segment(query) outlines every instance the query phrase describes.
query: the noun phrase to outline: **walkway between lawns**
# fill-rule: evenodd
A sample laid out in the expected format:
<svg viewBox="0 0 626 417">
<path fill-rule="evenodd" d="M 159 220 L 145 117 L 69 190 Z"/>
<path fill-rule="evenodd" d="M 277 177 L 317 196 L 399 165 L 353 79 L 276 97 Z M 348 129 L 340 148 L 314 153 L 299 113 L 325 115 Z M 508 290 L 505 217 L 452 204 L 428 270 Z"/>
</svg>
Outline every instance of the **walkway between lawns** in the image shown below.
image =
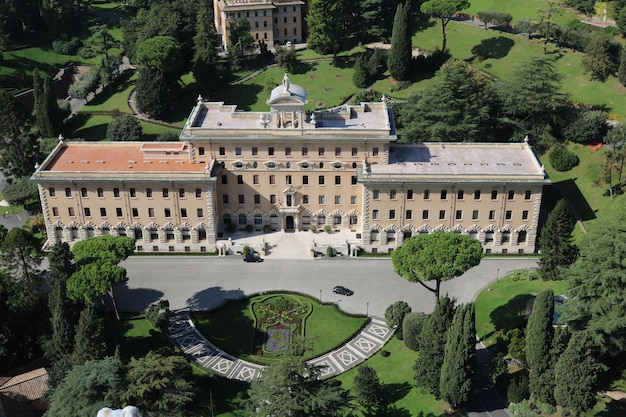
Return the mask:
<svg viewBox="0 0 626 417">
<path fill-rule="evenodd" d="M 260 365 L 244 361 L 221 350 L 208 341 L 196 328 L 190 318 L 188 309 L 170 312 L 168 328 L 170 338 L 184 353 L 188 357 L 197 362 L 200 366 L 209 369 L 225 378 L 248 382 L 258 379 L 264 367 Z M 393 331 L 387 327 L 384 320 L 372 317 L 358 333 L 343 345 L 334 350 L 319 357 L 309 360 L 308 363 L 321 367 L 321 378 L 328 378 L 338 375 L 360 364 L 382 348 L 393 335 Z"/>
</svg>

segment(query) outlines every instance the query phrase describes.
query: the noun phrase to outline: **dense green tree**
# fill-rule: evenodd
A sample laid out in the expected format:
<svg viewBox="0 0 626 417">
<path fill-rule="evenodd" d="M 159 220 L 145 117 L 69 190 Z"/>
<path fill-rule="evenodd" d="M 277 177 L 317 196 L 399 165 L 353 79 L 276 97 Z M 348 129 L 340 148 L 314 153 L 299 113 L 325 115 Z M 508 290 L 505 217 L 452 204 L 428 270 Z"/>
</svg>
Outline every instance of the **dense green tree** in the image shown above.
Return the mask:
<svg viewBox="0 0 626 417">
<path fill-rule="evenodd" d="M 138 407 L 141 411 L 153 416 L 188 416 L 195 397 L 194 388 L 192 381 L 192 369 L 187 360 L 181 356 L 170 356 L 155 352 L 150 352 L 145 356 L 137 359 L 133 357 L 127 367 L 127 372 L 125 377 L 127 385 L 122 397 L 126 404 L 132 404 Z"/>
<path fill-rule="evenodd" d="M 8 234 L 8 229 L 3 225 L 0 224 L 0 246 Z"/>
<path fill-rule="evenodd" d="M 283 68 L 289 73 L 294 73 L 297 69 L 300 64 L 295 49 L 291 47 L 285 47 L 275 46 L 275 59 L 277 64 Z"/>
<path fill-rule="evenodd" d="M 229 50 L 238 55 L 239 59 L 243 60 L 245 66 L 246 61 L 245 56 L 253 52 L 256 46 L 255 42 L 251 34 L 250 22 L 245 18 L 235 20 L 231 21 L 229 28 L 229 33 L 230 39 Z"/>
<path fill-rule="evenodd" d="M 538 150 L 547 150 L 554 141 L 554 136 L 566 118 L 569 108 L 567 102 L 568 96 L 561 91 L 561 76 L 555 69 L 554 63 L 551 59 L 540 57 L 542 58 L 533 58 L 514 69 L 509 76 L 500 83 L 498 89 L 504 114 L 514 122 L 516 127 L 515 140 L 520 140 L 528 134 Z"/>
<path fill-rule="evenodd" d="M 41 0 L 37 5 L 40 9 L 40 15 L 44 20 L 47 27 L 54 37 L 58 37 L 60 35 L 71 33 L 79 24 L 79 14 L 81 2 L 77 1 L 63 0 Z"/>
<path fill-rule="evenodd" d="M 397 5 L 391 40 L 391 47 L 388 56 L 388 68 L 391 75 L 396 81 L 406 81 L 410 76 L 412 49 L 411 39 L 412 33 L 410 27 L 410 3 L 402 4 Z"/>
<path fill-rule="evenodd" d="M 545 56 L 547 53 L 547 47 L 553 32 L 553 25 L 555 24 L 554 20 L 563 13 L 564 7 L 564 0 L 544 0 L 542 6 L 537 9 L 538 27 L 542 32 L 544 39 L 544 46 L 543 51 Z"/>
<path fill-rule="evenodd" d="M 400 3 L 400 0 L 361 0 L 360 5 L 358 26 L 356 29 L 360 39 L 362 38 L 374 40 L 389 40 L 391 35 L 394 17 L 397 7 Z"/>
<path fill-rule="evenodd" d="M 566 0 L 566 4 L 573 7 L 582 13 L 588 16 L 593 16 L 595 12 L 595 0 Z"/>
<path fill-rule="evenodd" d="M 146 313 L 146 318 L 154 328 L 160 331 L 164 331 L 168 323 L 169 304 L 169 300 L 160 300 L 159 302 L 151 305 L 148 309 Z"/>
<path fill-rule="evenodd" d="M 441 369 L 444 359 L 444 352 L 447 339 L 447 334 L 453 319 L 455 308 L 455 301 L 445 296 L 438 299 L 434 310 L 424 322 L 419 341 L 419 355 L 413 367 L 416 384 L 438 398 L 440 398 L 440 387 Z"/>
<path fill-rule="evenodd" d="M 361 53 L 356 57 L 354 68 L 353 83 L 356 87 L 360 88 L 364 88 L 368 87 L 371 83 L 369 72 L 368 61 L 367 57 L 365 53 Z"/>
<path fill-rule="evenodd" d="M 530 390 L 534 397 L 544 402 L 552 404 L 554 402 L 553 395 L 554 386 L 553 371 L 552 373 L 553 360 L 550 353 L 554 331 L 553 326 L 554 304 L 554 295 L 553 290 L 549 289 L 543 291 L 537 295 L 533 305 L 532 311 L 528 319 L 525 335 L 526 340 L 526 361 L 531 370 L 530 375 Z M 552 375 L 551 379 L 545 378 L 545 374 Z"/>
<path fill-rule="evenodd" d="M 472 383 L 476 365 L 476 335 L 474 305 L 471 303 L 459 306 L 456 310 L 450 327 L 448 331 L 440 377 L 440 393 L 443 400 L 449 403 L 452 409 L 456 409 L 459 405 L 468 401 L 472 390 Z"/>
<path fill-rule="evenodd" d="M 540 233 L 539 244 L 541 251 L 538 263 L 539 267 L 539 275 L 545 280 L 558 280 L 562 279 L 562 268 L 567 267 L 575 261 L 578 254 L 578 248 L 572 241 L 572 233 L 576 224 L 576 221 L 572 214 L 566 201 L 562 199 L 557 202 L 554 208 L 550 213 Z"/>
<path fill-rule="evenodd" d="M 73 367 L 60 384 L 50 394 L 50 407 L 44 415 L 46 417 L 89 416 L 95 416 L 99 409 L 106 407 L 118 408 L 122 405 L 118 400 L 111 398 L 111 394 L 120 385 L 121 381 L 119 374 L 119 364 L 113 356 L 101 360 L 88 362 L 84 364 Z"/>
<path fill-rule="evenodd" d="M 54 358 L 57 359 L 69 354 L 73 351 L 76 320 L 76 309 L 74 305 L 67 296 L 66 287 L 67 280 L 74 271 L 74 266 L 72 262 L 72 255 L 69 246 L 66 242 L 57 242 L 50 250 L 48 255 L 49 267 L 49 283 L 51 288 L 48 299 L 48 304 L 50 311 L 51 331 L 51 342 Z"/>
<path fill-rule="evenodd" d="M 402 301 L 397 301 L 388 307 L 385 312 L 385 318 L 386 322 L 389 327 L 394 327 L 401 326 L 404 319 L 407 314 L 411 313 L 411 307 L 406 302 Z"/>
<path fill-rule="evenodd" d="M 555 368 L 556 384 L 554 392 L 554 396 L 558 404 L 574 412 L 578 415 L 590 409 L 595 403 L 598 384 L 598 375 L 608 368 L 598 360 L 599 350 L 595 344 L 592 336 L 584 331 L 574 332 L 564 352 L 559 358 Z"/>
<path fill-rule="evenodd" d="M 357 373 L 354 379 L 354 388 L 356 399 L 361 405 L 370 409 L 380 407 L 384 401 L 381 383 L 375 370 L 367 364 L 362 364 L 357 369 Z"/>
<path fill-rule="evenodd" d="M 335 386 L 328 381 L 319 379 L 321 369 L 305 361 L 303 355 L 308 350 L 306 341 L 296 339 L 291 341 L 289 351 L 283 354 L 271 365 L 265 368 L 260 379 L 253 380 L 248 391 L 248 399 L 241 404 L 247 415 L 269 416 L 304 417 L 310 416 L 331 417 L 344 415 L 349 407 L 350 399 L 347 392 L 343 388 Z"/>
<path fill-rule="evenodd" d="M 124 115 L 115 118 L 108 124 L 106 137 L 109 141 L 137 141 L 141 140 L 143 133 L 141 125 L 135 117 L 131 115 Z"/>
<path fill-rule="evenodd" d="M 32 290 L 37 293 L 37 276 L 41 262 L 41 257 L 39 253 L 39 244 L 32 234 L 19 226 L 10 230 L 0 246 L 2 266 L 5 270 L 15 277 L 23 286 L 24 291 Z"/>
<path fill-rule="evenodd" d="M 449 61 L 443 65 L 429 85 L 419 92 L 411 96 L 408 101 L 401 109 L 400 116 L 404 122 L 402 142 L 485 142 L 494 141 L 499 138 L 497 126 L 497 95 L 492 81 L 474 67 L 462 61 Z"/>
<path fill-rule="evenodd" d="M 29 129 L 28 124 L 30 116 L 26 107 L 16 101 L 12 94 L 0 88 L 0 142 L 2 150 L 0 154 L 0 168 L 5 176 L 9 178 L 16 178 L 30 176 L 34 170 L 35 163 L 40 162 L 40 156 L 37 144 L 37 136 L 29 133 Z"/>
<path fill-rule="evenodd" d="M 88 305 L 81 311 L 79 319 L 75 329 L 74 345 L 74 349 L 72 353 L 72 362 L 76 365 L 81 365 L 92 360 L 98 360 L 104 358 L 107 353 L 107 344 L 105 338 L 104 326 L 102 321 L 93 307 Z"/>
<path fill-rule="evenodd" d="M 614 74 L 618 69 L 618 64 L 617 55 L 619 51 L 619 44 L 616 44 L 610 36 L 606 36 L 597 35 L 592 38 L 585 48 L 582 63 L 584 69 L 586 73 L 590 73 L 591 80 L 597 80 L 603 82 L 610 76 Z"/>
<path fill-rule="evenodd" d="M 182 71 L 182 66 L 183 62 L 180 53 L 180 47 L 176 40 L 170 36 L 157 36 L 148 39 L 139 44 L 137 48 L 136 55 L 137 61 L 141 66 L 139 74 L 139 78 L 151 78 L 152 83 L 148 82 L 137 83 L 137 103 L 142 111 L 148 112 L 148 109 L 160 108 L 156 103 L 146 102 L 148 98 L 159 98 L 153 93 L 142 91 L 140 89 L 153 87 L 155 83 L 163 82 L 169 110 L 173 108 L 173 97 L 180 90 L 179 81 Z M 159 117 L 164 114 L 160 112 L 157 114 L 150 113 L 151 116 Z"/>
<path fill-rule="evenodd" d="M 626 315 L 626 298 L 619 296 L 626 291 L 626 263 L 622 260 L 626 259 L 626 219 L 624 215 L 619 215 L 599 221 L 580 243 L 580 257 L 569 269 L 567 275 L 567 293 L 570 298 L 563 308 L 563 313 L 560 320 L 574 330 L 585 329 L 594 338 L 595 344 L 605 352 L 613 355 L 626 351 L 626 324 L 623 319 Z"/>
<path fill-rule="evenodd" d="M 194 52 L 192 64 L 192 69 L 194 77 L 200 88 L 202 93 L 209 97 L 217 88 L 217 84 L 220 78 L 219 59 L 217 52 L 218 47 L 216 30 L 215 30 L 212 7 L 208 2 L 202 2 L 199 11 L 196 26 L 196 33 L 194 37 Z"/>
<path fill-rule="evenodd" d="M 72 249 L 77 267 L 77 269 L 68 280 L 67 285 L 68 296 L 74 300 L 81 300 L 89 304 L 95 303 L 99 299 L 105 307 L 105 298 L 107 294 L 112 302 L 118 321 L 120 317 L 115 300 L 114 285 L 125 280 L 126 276 L 126 269 L 117 264 L 130 256 L 134 250 L 134 239 L 124 236 L 103 235 L 77 242 Z"/>
<path fill-rule="evenodd" d="M 564 137 L 573 142 L 585 144 L 593 142 L 602 141 L 608 130 L 607 117 L 609 116 L 604 111 L 598 110 L 579 110 L 576 114 L 576 118 L 570 123 L 564 131 Z"/>
<path fill-rule="evenodd" d="M 156 69 L 148 68 L 144 68 L 140 70 L 136 83 L 136 101 L 139 109 L 151 117 L 158 118 L 166 114 L 170 110 L 169 102 L 170 98 L 168 88 L 162 73 Z"/>
<path fill-rule="evenodd" d="M 616 23 L 616 24 L 622 36 L 626 36 L 626 7 L 623 7 L 619 13 L 618 12 L 615 19 Z"/>
<path fill-rule="evenodd" d="M 406 315 L 402 323 L 402 332 L 405 345 L 410 349 L 415 351 L 419 351 L 419 344 L 420 336 L 424 323 L 428 316 L 424 313 L 420 312 L 413 312 Z"/>
<path fill-rule="evenodd" d="M 484 24 L 485 31 L 490 23 L 500 27 L 509 26 L 512 20 L 512 16 L 510 13 L 504 12 L 485 10 L 487 11 L 478 11 L 477 16 Z"/>
<path fill-rule="evenodd" d="M 425 14 L 440 21 L 442 30 L 442 46 L 441 51 L 445 53 L 447 42 L 446 27 L 454 15 L 455 14 L 471 6 L 468 0 L 429 0 L 421 4 L 421 11 Z"/>
<path fill-rule="evenodd" d="M 621 51 L 619 68 L 618 69 L 618 79 L 621 84 L 626 87 L 626 47 L 622 45 Z"/>
<path fill-rule="evenodd" d="M 12 204 L 17 205 L 23 205 L 29 202 L 37 201 L 39 196 L 37 185 L 31 181 L 28 177 L 22 177 L 14 180 L 9 184 L 7 184 L 2 192 L 3 197 Z"/>
<path fill-rule="evenodd" d="M 449 280 L 459 276 L 479 263 L 483 255 L 483 248 L 479 241 L 468 236 L 455 233 L 446 233 L 438 232 L 431 234 L 415 236 L 404 241 L 402 245 L 392 252 L 392 260 L 395 272 L 411 282 L 418 282 L 425 288 L 434 293 L 436 300 L 439 299 L 441 282 Z M 434 289 L 424 282 L 435 281 Z"/>
<path fill-rule="evenodd" d="M 340 49 L 342 40 L 345 35 L 340 24 L 343 13 L 343 2 L 331 0 L 311 0 L 308 5 L 308 13 L 306 19 L 309 31 L 306 45 L 316 52 L 322 54 L 333 53 L 333 66 L 337 66 L 337 54 Z"/>
</svg>

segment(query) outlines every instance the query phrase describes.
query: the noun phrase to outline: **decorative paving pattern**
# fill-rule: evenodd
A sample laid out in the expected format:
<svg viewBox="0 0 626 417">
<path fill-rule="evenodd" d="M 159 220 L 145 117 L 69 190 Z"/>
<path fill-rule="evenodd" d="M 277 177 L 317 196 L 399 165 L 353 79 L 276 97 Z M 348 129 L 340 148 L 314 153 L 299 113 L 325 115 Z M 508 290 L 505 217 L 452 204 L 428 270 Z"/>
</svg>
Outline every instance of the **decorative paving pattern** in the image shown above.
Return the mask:
<svg viewBox="0 0 626 417">
<path fill-rule="evenodd" d="M 207 340 L 195 327 L 190 318 L 188 308 L 171 312 L 168 319 L 168 328 L 169 336 L 173 343 L 181 349 L 188 358 L 224 377 L 249 383 L 254 380 L 259 378 L 264 367 L 256 364 L 241 360 L 219 349 Z M 384 320 L 377 318 L 371 318 L 364 327 L 350 340 L 335 350 L 309 361 L 310 364 L 320 367 L 320 377 L 324 379 L 338 375 L 358 365 L 382 348 L 387 341 L 392 337 L 393 331 L 387 327 Z"/>
</svg>

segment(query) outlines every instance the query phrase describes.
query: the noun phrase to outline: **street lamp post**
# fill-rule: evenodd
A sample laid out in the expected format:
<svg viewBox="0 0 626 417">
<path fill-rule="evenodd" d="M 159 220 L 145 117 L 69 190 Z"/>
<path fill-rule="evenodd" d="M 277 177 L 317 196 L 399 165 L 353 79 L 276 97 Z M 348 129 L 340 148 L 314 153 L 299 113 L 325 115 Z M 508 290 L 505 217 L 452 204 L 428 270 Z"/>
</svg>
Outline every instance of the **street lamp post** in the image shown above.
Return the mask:
<svg viewBox="0 0 626 417">
<path fill-rule="evenodd" d="M 369 317 L 369 302 L 366 302 L 366 316 Z"/>
<path fill-rule="evenodd" d="M 322 289 L 320 289 L 319 302 L 320 306 L 322 303 Z"/>
<path fill-rule="evenodd" d="M 499 277 L 499 268 L 497 268 L 496 283 L 498 283 Z"/>
</svg>

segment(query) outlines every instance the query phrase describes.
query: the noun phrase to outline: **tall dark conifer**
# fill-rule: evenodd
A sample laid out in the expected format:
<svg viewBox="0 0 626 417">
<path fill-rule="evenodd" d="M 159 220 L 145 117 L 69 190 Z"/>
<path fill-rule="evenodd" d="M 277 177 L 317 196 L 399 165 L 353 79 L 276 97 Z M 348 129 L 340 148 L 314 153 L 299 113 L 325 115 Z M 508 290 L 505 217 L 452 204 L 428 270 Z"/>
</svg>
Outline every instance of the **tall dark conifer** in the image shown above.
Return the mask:
<svg viewBox="0 0 626 417">
<path fill-rule="evenodd" d="M 618 70 L 618 78 L 620 82 L 623 86 L 626 86 L 626 46 L 622 46 L 621 56 L 620 61 L 619 69 Z"/>
<path fill-rule="evenodd" d="M 440 396 L 440 381 L 441 369 L 444 358 L 443 354 L 447 340 L 447 334 L 451 324 L 455 309 L 454 302 L 449 297 L 445 296 L 438 299 L 437 303 L 433 312 L 429 315 L 424 324 L 420 334 L 419 351 L 419 356 L 414 365 L 415 377 L 417 385 L 423 388 L 432 394 L 438 397 Z"/>
<path fill-rule="evenodd" d="M 66 293 L 66 284 L 67 280 L 74 270 L 72 262 L 72 254 L 67 243 L 58 242 L 52 248 L 48 256 L 50 273 L 49 276 L 50 284 L 52 288 L 48 299 L 48 303 L 51 315 L 52 335 L 52 345 L 55 357 L 59 358 L 64 355 L 72 352 L 74 344 L 75 327 L 77 323 L 77 316 L 74 303 L 69 300 Z"/>
<path fill-rule="evenodd" d="M 54 120 L 57 106 L 52 89 L 50 77 L 44 75 L 37 69 L 33 71 L 33 90 L 35 114 L 35 121 L 39 134 L 43 137 L 54 137 L 56 132 Z"/>
<path fill-rule="evenodd" d="M 388 65 L 389 72 L 396 81 L 403 81 L 409 79 L 412 52 L 411 35 L 409 14 L 410 14 L 410 4 L 399 4 L 396 9 L 391 40 L 391 49 L 389 50 Z"/>
<path fill-rule="evenodd" d="M 475 349 L 476 342 L 475 337 L 474 310 L 473 304 L 467 304 L 459 307 L 455 312 L 451 327 L 448 332 L 443 363 L 440 376 L 440 390 L 441 398 L 450 404 L 452 409 L 467 401 L 472 390 L 472 383 L 475 370 L 475 362 L 476 358 Z"/>
<path fill-rule="evenodd" d="M 194 52 L 192 64 L 192 69 L 194 77 L 201 89 L 202 93 L 209 94 L 215 90 L 216 84 L 219 79 L 218 59 L 216 47 L 217 47 L 217 38 L 215 28 L 213 24 L 213 15 L 211 5 L 206 2 L 201 2 L 197 19 L 196 29 L 196 33 L 194 37 Z"/>
<path fill-rule="evenodd" d="M 531 393 L 537 398 L 545 402 L 550 403 L 554 402 L 553 396 L 554 384 L 553 362 L 550 353 L 554 332 L 553 325 L 554 303 L 554 295 L 553 290 L 549 289 L 539 293 L 534 302 L 532 311 L 529 317 L 526 329 L 526 357 L 527 363 L 531 371 L 529 384 Z"/>
<path fill-rule="evenodd" d="M 572 232 L 575 226 L 575 220 L 566 201 L 561 198 L 550 213 L 539 237 L 539 246 L 541 251 L 539 262 L 539 274 L 545 280 L 557 280 L 561 279 L 561 268 L 569 266 L 575 261 L 578 254 L 578 249 L 576 245 L 572 243 Z"/>
<path fill-rule="evenodd" d="M 87 306 L 81 313 L 76 329 L 75 342 L 75 346 L 72 359 L 75 365 L 81 365 L 88 361 L 93 360 L 101 359 L 105 357 L 107 352 L 107 346 L 104 337 L 104 328 L 102 320 L 91 306 Z"/>
</svg>

